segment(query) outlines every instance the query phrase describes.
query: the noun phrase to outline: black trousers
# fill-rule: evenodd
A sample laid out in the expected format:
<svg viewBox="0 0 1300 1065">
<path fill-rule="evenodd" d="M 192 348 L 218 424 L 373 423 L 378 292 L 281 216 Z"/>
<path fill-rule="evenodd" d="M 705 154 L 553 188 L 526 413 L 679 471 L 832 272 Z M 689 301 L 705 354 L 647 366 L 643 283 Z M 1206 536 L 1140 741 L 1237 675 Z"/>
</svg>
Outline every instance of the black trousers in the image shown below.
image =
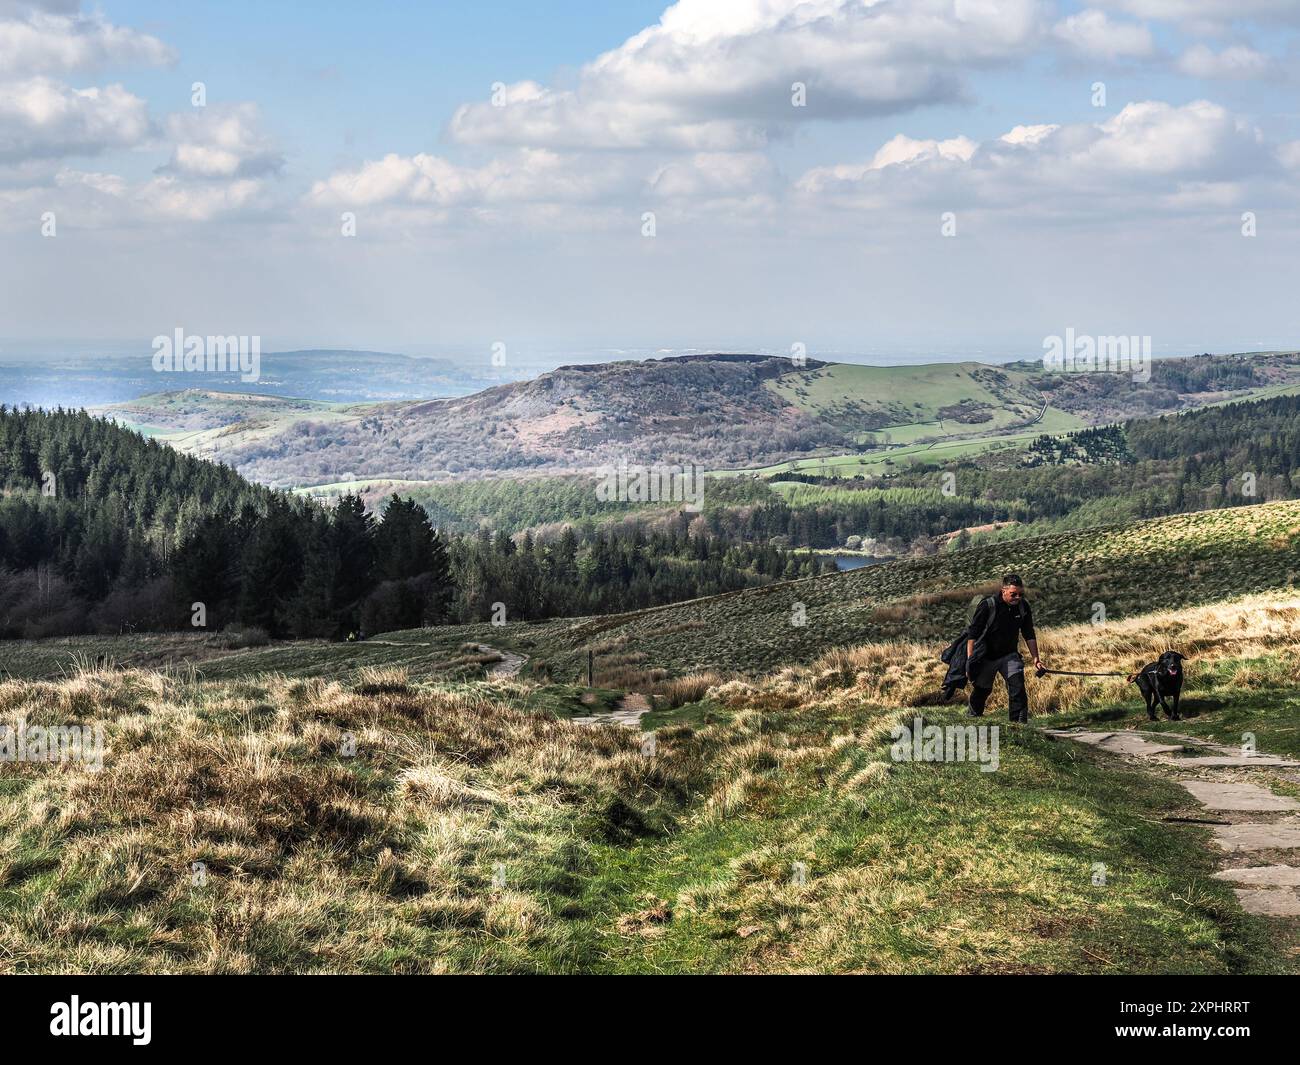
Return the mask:
<svg viewBox="0 0 1300 1065">
<path fill-rule="evenodd" d="M 1029 718 L 1028 701 L 1024 676 L 1024 663 L 1018 651 L 995 659 L 986 659 L 978 664 L 975 673 L 971 678 L 971 691 L 969 701 L 971 716 L 982 716 L 989 696 L 992 691 L 996 676 L 1001 675 L 1007 687 L 1009 720 L 1013 722 L 1027 722 Z"/>
</svg>

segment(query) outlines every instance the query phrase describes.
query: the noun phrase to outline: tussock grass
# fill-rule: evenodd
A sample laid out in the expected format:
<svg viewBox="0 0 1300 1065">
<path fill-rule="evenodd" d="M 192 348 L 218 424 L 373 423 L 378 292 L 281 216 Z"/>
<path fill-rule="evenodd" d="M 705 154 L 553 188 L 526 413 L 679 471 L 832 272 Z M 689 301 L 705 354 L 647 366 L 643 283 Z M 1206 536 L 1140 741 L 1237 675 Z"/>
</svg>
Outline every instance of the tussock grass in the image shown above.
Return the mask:
<svg viewBox="0 0 1300 1065">
<path fill-rule="evenodd" d="M 720 764 L 714 756 L 737 744 L 736 765 L 774 765 L 763 753 L 770 741 L 748 735 L 665 730 L 654 758 L 644 757 L 632 730 L 578 726 L 521 708 L 531 693 L 522 681 L 416 688 L 399 669 L 366 669 L 350 682 L 270 676 L 230 683 L 185 683 L 157 672 L 89 669 L 62 681 L 0 683 L 0 713 L 6 721 L 95 723 L 107 729 L 108 749 L 101 772 L 75 764 L 7 764 L 0 789 L 0 972 L 560 971 L 579 968 L 586 926 L 566 918 L 593 863 L 592 847 L 663 836 L 693 797 L 711 793 Z"/>
<path fill-rule="evenodd" d="M 662 683 L 665 701 L 683 700 L 681 716 L 658 729 L 653 757 L 630 728 L 577 726 L 555 715 L 578 695 L 518 678 L 454 684 L 416 682 L 404 666 L 365 665 L 340 678 L 267 674 L 223 680 L 89 664 L 61 679 L 0 681 L 0 720 L 103 725 L 109 745 L 101 772 L 71 763 L 0 766 L 0 972 L 575 972 L 584 971 L 1165 972 L 1275 971 L 1285 965 L 1213 872 L 1202 830 L 1163 824 L 1189 801 L 1165 783 L 1103 764 L 1029 729 L 1003 726 L 1002 769 L 893 762 L 888 748 L 897 723 L 960 721 L 960 708 L 911 709 L 940 683 L 937 646 L 898 642 L 847 647 L 749 682 L 706 672 Z M 1232 690 L 1241 714 L 1286 697 L 1300 679 L 1300 598 L 1282 593 L 1112 623 L 1041 631 L 1044 654 L 1058 668 L 1127 670 L 1172 645 L 1189 655 L 1188 696 Z M 1137 701 L 1124 682 L 1031 681 L 1034 705 L 1085 716 Z M 1113 872 L 1104 892 L 1090 878 L 1097 861 Z"/>
</svg>

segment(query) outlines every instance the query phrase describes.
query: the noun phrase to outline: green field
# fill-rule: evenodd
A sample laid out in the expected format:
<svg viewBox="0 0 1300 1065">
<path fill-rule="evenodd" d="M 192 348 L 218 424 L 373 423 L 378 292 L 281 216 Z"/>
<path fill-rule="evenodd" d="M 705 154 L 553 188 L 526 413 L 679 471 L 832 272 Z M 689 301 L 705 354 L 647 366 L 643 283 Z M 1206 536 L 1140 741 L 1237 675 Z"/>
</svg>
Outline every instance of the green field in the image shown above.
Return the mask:
<svg viewBox="0 0 1300 1065">
<path fill-rule="evenodd" d="M 1034 418 L 1042 408 L 1042 398 L 1022 371 L 1007 371 L 974 363 L 881 366 L 835 363 L 824 367 L 786 374 L 767 384 L 770 389 L 799 408 L 818 417 L 834 421 L 843 417 L 850 408 L 871 412 L 877 425 L 906 427 L 921 423 L 939 423 L 942 410 L 965 402 L 989 414 L 989 420 L 973 424 L 984 429 L 997 429 Z M 950 418 L 935 434 L 947 435 L 971 428 Z"/>
</svg>

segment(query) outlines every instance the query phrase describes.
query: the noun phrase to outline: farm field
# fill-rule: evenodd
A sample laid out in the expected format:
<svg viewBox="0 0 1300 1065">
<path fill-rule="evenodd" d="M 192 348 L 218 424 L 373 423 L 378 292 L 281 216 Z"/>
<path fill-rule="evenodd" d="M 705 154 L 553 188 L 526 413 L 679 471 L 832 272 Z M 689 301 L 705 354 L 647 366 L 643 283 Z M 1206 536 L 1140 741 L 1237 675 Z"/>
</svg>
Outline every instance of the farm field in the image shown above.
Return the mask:
<svg viewBox="0 0 1300 1065">
<path fill-rule="evenodd" d="M 834 419 L 842 416 L 856 402 L 869 405 L 879 426 L 902 426 L 940 421 L 944 410 L 967 405 L 981 409 L 990 419 L 977 425 L 992 429 L 1032 418 L 1042 408 L 1042 398 L 1025 373 L 969 363 L 904 366 L 872 366 L 834 362 L 826 366 L 789 374 L 768 383 L 767 387 L 801 409 L 820 417 Z"/>
<path fill-rule="evenodd" d="M 944 440 L 931 443 L 884 447 L 865 452 L 794 460 L 750 470 L 729 470 L 711 471 L 712 476 L 729 477 L 745 475 L 775 477 L 785 473 L 801 473 L 850 479 L 857 476 L 877 476 L 905 469 L 916 464 L 942 463 L 1001 450 L 1026 446 L 1043 433 L 1063 433 L 1083 426 L 1083 421 L 1061 412 L 1052 412 L 1051 426 L 1036 425 L 1033 431 L 1012 432 L 971 439 Z"/>
</svg>

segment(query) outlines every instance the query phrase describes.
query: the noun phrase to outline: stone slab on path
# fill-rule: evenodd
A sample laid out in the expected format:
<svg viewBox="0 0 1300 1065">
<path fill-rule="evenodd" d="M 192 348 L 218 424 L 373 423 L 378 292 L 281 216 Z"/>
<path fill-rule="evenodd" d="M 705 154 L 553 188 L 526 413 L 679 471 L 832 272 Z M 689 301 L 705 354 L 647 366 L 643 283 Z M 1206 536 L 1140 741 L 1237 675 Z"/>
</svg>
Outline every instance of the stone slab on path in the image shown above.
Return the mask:
<svg viewBox="0 0 1300 1065">
<path fill-rule="evenodd" d="M 1285 864 L 1224 869 L 1212 875 L 1216 879 L 1258 888 L 1283 888 L 1300 887 L 1300 867 Z"/>
<path fill-rule="evenodd" d="M 1270 889 L 1236 888 L 1234 891 L 1243 910 L 1249 914 L 1274 917 L 1293 917 L 1300 916 L 1300 894 L 1292 889 Z"/>
<path fill-rule="evenodd" d="M 1076 732 L 1061 730 L 1044 730 L 1046 734 L 1086 744 L 1111 753 L 1143 757 L 1152 757 L 1184 749 L 1181 743 L 1172 745 L 1154 743 L 1135 733 L 1129 732 Z"/>
<path fill-rule="evenodd" d="M 1300 810 L 1300 801 L 1277 794 L 1253 784 L 1246 783 L 1185 780 L 1178 782 L 1208 809 L 1220 811 L 1267 812 Z"/>
<path fill-rule="evenodd" d="M 1300 821 L 1291 820 L 1269 823 L 1243 823 L 1213 826 L 1214 838 L 1224 850 L 1231 852 L 1244 852 L 1274 849 L 1300 849 Z"/>
<path fill-rule="evenodd" d="M 585 725 L 616 724 L 631 728 L 639 728 L 642 717 L 653 709 L 649 699 L 642 693 L 629 693 L 621 699 L 617 709 L 610 712 L 571 718 L 572 723 Z"/>
</svg>

